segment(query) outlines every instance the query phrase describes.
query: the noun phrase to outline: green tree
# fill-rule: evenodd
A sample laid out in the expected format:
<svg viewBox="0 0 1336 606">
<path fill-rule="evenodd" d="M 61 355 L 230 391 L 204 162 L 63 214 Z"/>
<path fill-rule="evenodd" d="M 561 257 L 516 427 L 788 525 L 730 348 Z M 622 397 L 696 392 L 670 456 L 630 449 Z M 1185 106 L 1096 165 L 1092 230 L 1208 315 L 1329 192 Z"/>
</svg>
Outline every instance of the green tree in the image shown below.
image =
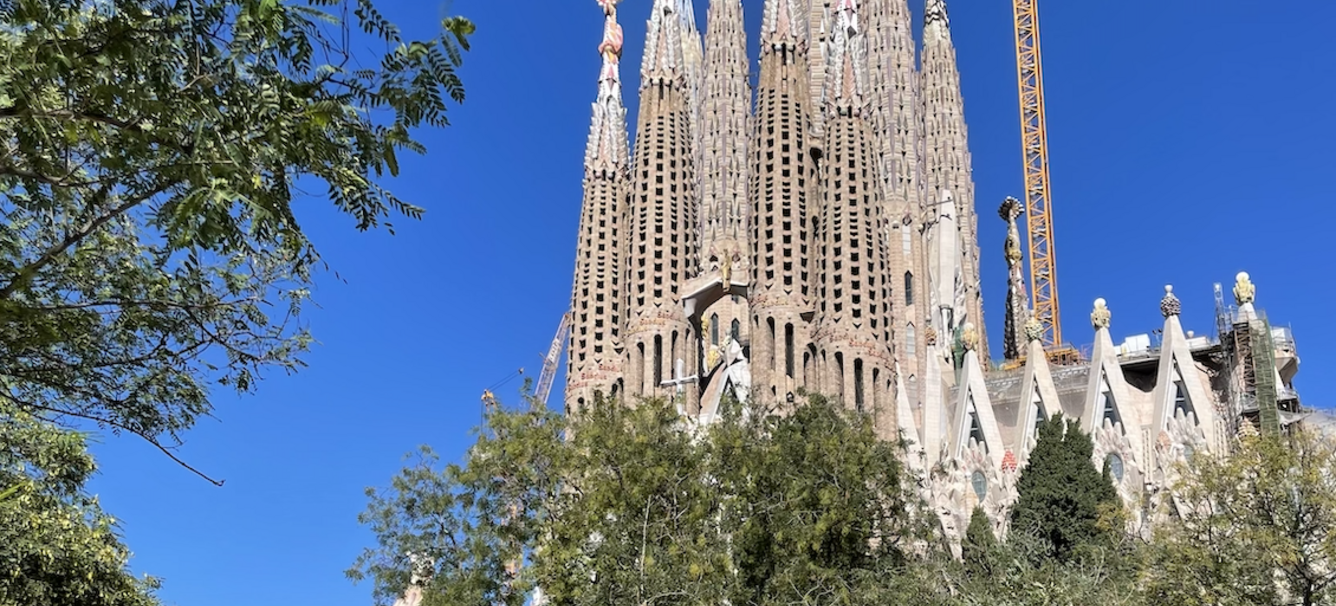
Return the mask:
<svg viewBox="0 0 1336 606">
<path fill-rule="evenodd" d="M 0 385 L 0 399 L 30 414 L 53 419 L 77 418 L 143 437 L 166 451 L 201 416 L 211 413 L 210 390 L 218 385 L 247 392 L 265 369 L 294 370 L 311 339 L 297 315 L 307 300 L 319 257 L 293 214 L 293 203 L 306 187 L 322 188 L 338 210 L 348 214 L 360 230 L 386 224 L 391 215 L 419 216 L 422 210 L 381 187 L 376 178 L 398 173 L 397 153 L 424 150 L 409 134 L 418 127 L 446 125 L 446 98 L 461 102 L 464 93 L 456 71 L 474 26 L 459 17 L 445 20 L 443 37 L 425 41 L 408 40 L 366 0 L 4 0 L 0 2 L 0 156 Z M 380 57 L 353 57 L 358 38 L 372 38 L 388 50 Z"/>
<path fill-rule="evenodd" d="M 1145 575 L 1149 602 L 1168 605 L 1221 604 L 1336 604 L 1336 439 L 1305 429 L 1296 429 L 1286 436 L 1241 438 L 1234 452 L 1224 457 L 1200 455 L 1181 467 L 1181 478 L 1173 488 L 1169 520 L 1157 529 Z"/>
<path fill-rule="evenodd" d="M 1092 463 L 1093 444 L 1089 436 L 1081 431 L 1076 421 L 1063 421 L 1059 415 L 1040 423 L 1036 444 L 1017 482 L 1018 499 L 1010 514 L 1011 531 L 1031 535 L 1041 540 L 1045 548 L 1036 552 L 1040 556 L 1068 563 L 1088 547 L 1111 547 L 1119 529 L 1108 520 L 1120 507 L 1119 499 L 1107 471 L 1102 472 Z"/>
<path fill-rule="evenodd" d="M 725 421 L 713 430 L 721 488 L 727 496 L 725 529 L 731 537 L 738 584 L 730 599 L 733 604 L 777 604 L 810 603 L 841 604 L 875 603 L 875 595 L 896 589 L 876 586 L 888 580 L 883 572 L 904 563 L 904 546 L 923 535 L 916 534 L 910 513 L 912 505 L 896 444 L 878 439 L 868 416 L 844 410 L 816 395 L 785 416 L 754 417 L 756 421 Z"/>
<path fill-rule="evenodd" d="M 989 575 L 975 574 L 969 562 L 936 563 L 937 574 L 933 576 L 933 583 L 945 586 L 951 596 L 946 603 L 962 606 L 1042 606 L 1061 605 L 1140 606 L 1146 604 L 1136 590 L 1136 575 L 1129 570 L 1124 555 L 1109 549 L 1088 550 L 1078 561 L 1062 562 L 1050 556 L 1051 545 L 1046 539 L 1026 533 L 1011 532 L 1006 541 L 995 545 L 989 552 Z M 929 559 L 922 564 L 932 567 L 935 563 Z"/>
<path fill-rule="evenodd" d="M 997 556 L 998 542 L 991 523 L 982 509 L 977 506 L 972 514 L 962 545 L 962 558 L 966 575 L 970 578 L 990 578 L 997 567 L 995 560 Z"/>
<path fill-rule="evenodd" d="M 563 438 L 568 423 L 560 414 L 535 406 L 521 411 L 490 407 L 476 441 L 464 457 L 463 464 L 439 465 L 439 457 L 427 447 L 421 448 L 385 490 L 367 489 L 369 504 L 359 520 L 375 534 L 377 545 L 364 551 L 347 573 L 352 580 L 372 579 L 376 602 L 389 604 L 415 584 L 421 590 L 424 606 L 467 604 L 522 604 L 534 586 L 531 576 L 512 576 L 511 564 L 531 555 L 562 491 L 561 481 L 570 465 L 571 447 Z"/>
<path fill-rule="evenodd" d="M 911 508 L 894 445 L 878 440 L 867 418 L 817 399 L 784 417 L 761 415 L 736 403 L 726 404 L 718 422 L 707 427 L 692 426 L 667 401 L 646 400 L 632 407 L 602 400 L 565 419 L 545 412 L 493 412 L 487 416 L 488 428 L 460 466 L 448 466 L 443 472 L 418 464 L 399 474 L 388 492 L 375 493 L 363 519 L 377 536 L 377 546 L 368 550 L 349 573 L 356 579 L 374 577 L 377 598 L 386 603 L 410 588 L 415 575 L 426 604 L 501 602 L 514 604 L 537 585 L 553 605 L 634 604 L 787 604 L 791 603 L 878 604 L 919 595 L 903 546 L 912 539 Z M 520 556 L 530 564 L 510 578 L 502 563 Z M 502 493 L 506 486 L 528 485 L 521 493 Z"/>
<path fill-rule="evenodd" d="M 54 426 L 0 399 L 0 605 L 75 604 L 82 606 L 148 606 L 158 603 L 152 594 L 158 583 L 152 578 L 137 579 L 127 570 L 129 552 L 116 536 L 114 520 L 100 509 L 97 500 L 85 491 L 85 483 L 95 471 L 95 464 L 86 450 L 86 436 Z"/>
</svg>

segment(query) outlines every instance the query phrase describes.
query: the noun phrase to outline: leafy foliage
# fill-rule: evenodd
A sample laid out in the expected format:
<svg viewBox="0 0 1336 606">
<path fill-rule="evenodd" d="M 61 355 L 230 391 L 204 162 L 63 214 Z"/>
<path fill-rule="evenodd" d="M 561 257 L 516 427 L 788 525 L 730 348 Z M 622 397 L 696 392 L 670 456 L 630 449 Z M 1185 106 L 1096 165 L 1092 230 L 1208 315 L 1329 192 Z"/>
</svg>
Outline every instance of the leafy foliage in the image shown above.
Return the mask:
<svg viewBox="0 0 1336 606">
<path fill-rule="evenodd" d="M 1010 514 L 1012 531 L 1033 535 L 1046 546 L 1037 553 L 1060 562 L 1068 562 L 1079 556 L 1087 547 L 1111 547 L 1116 532 L 1109 519 L 1122 505 L 1107 472 L 1096 469 L 1092 461 L 1093 443 L 1074 420 L 1064 421 L 1056 415 L 1039 424 L 1036 444 L 1017 482 L 1018 499 Z"/>
<path fill-rule="evenodd" d="M 86 449 L 85 436 L 54 426 L 0 399 L 0 604 L 78 604 L 82 606 L 147 606 L 158 603 L 151 593 L 158 583 L 153 578 L 137 579 L 126 570 L 129 553 L 116 536 L 113 519 L 102 512 L 95 498 L 87 494 L 83 487 L 96 468 Z"/>
<path fill-rule="evenodd" d="M 977 506 L 972 514 L 962 545 L 962 558 L 966 575 L 970 578 L 986 579 L 992 575 L 998 567 L 996 563 L 998 546 L 998 542 L 991 523 L 982 509 Z"/>
<path fill-rule="evenodd" d="M 381 604 L 415 592 L 425 605 L 496 603 L 520 605 L 540 586 L 551 606 L 607 604 L 868 605 L 911 603 L 936 606 L 1331 604 L 1336 442 L 1301 433 L 1284 442 L 1252 439 L 1231 457 L 1197 457 L 1176 488 L 1179 521 L 1164 527 L 1150 544 L 1122 535 L 1112 483 L 1092 465 L 1090 438 L 1057 418 L 1045 422 L 1020 484 L 1020 502 L 1004 541 L 998 539 L 982 509 L 972 516 L 959 561 L 917 522 L 935 515 L 910 494 L 913 480 L 897 460 L 898 445 L 877 440 L 867 418 L 816 398 L 782 416 L 761 415 L 736 402 L 724 402 L 717 421 L 702 428 L 683 418 L 666 401 L 648 400 L 630 407 L 601 400 L 567 418 L 538 407 L 522 411 L 491 410 L 485 430 L 461 466 L 412 465 L 398 476 L 388 492 L 375 493 L 364 517 L 379 540 L 349 571 L 355 579 L 372 578 Z"/>
<path fill-rule="evenodd" d="M 219 385 L 248 392 L 263 369 L 297 370 L 311 338 L 298 318 L 320 259 L 292 213 L 299 182 L 323 185 L 335 206 L 363 229 L 377 227 L 393 214 L 417 218 L 423 211 L 380 186 L 374 178 L 398 173 L 397 153 L 424 151 L 409 135 L 416 127 L 446 125 L 446 100 L 463 101 L 463 88 L 456 72 L 474 26 L 460 18 L 446 19 L 444 37 L 428 41 L 405 40 L 368 0 L 4 0 L 0 7 L 0 183 L 0 398 L 41 418 L 81 418 L 144 437 L 165 448 L 201 416 L 211 414 L 210 389 Z M 363 35 L 378 39 L 389 49 L 377 62 L 353 57 L 351 41 Z M 355 21 L 339 21 L 350 9 Z"/>
<path fill-rule="evenodd" d="M 631 408 L 599 400 L 565 421 L 544 412 L 492 412 L 486 421 L 493 427 L 542 427 L 541 433 L 505 432 L 505 437 L 480 439 L 462 467 L 447 467 L 443 474 L 418 465 L 401 472 L 388 494 L 374 497 L 363 519 L 377 535 L 379 546 L 365 553 L 349 573 L 355 579 L 375 577 L 377 599 L 386 603 L 410 588 L 413 574 L 411 553 L 434 564 L 419 575 L 424 604 L 477 603 L 480 596 L 512 604 L 537 584 L 552 604 L 671 604 L 684 603 L 785 604 L 805 600 L 833 604 L 870 604 L 887 595 L 886 575 L 904 562 L 901 543 L 911 536 L 903 475 L 893 445 L 877 440 L 869 420 L 818 399 L 785 417 L 746 413 L 740 404 L 727 405 L 718 423 L 704 428 L 686 425 L 670 404 L 652 399 Z M 522 557 L 532 563 L 514 579 L 497 572 L 506 558 Z M 533 492 L 502 495 L 499 487 L 530 481 Z"/>
<path fill-rule="evenodd" d="M 569 445 L 562 440 L 567 421 L 558 414 L 537 407 L 522 411 L 490 409 L 476 443 L 468 452 L 463 465 L 451 464 L 440 469 L 438 457 L 426 446 L 413 456 L 413 463 L 396 475 L 387 491 L 368 489 L 369 507 L 358 519 L 377 536 L 378 546 L 361 554 L 347 575 L 354 580 L 373 579 L 376 600 L 389 604 L 414 584 L 421 586 L 425 606 L 461 604 L 522 604 L 533 587 L 533 578 L 513 578 L 506 568 L 509 561 L 531 551 L 551 517 L 552 503 L 560 497 L 562 473 L 570 466 Z"/>
<path fill-rule="evenodd" d="M 1287 436 L 1241 438 L 1235 453 L 1228 457 L 1197 456 L 1182 467 L 1173 502 L 1172 522 L 1161 526 L 1150 549 L 1152 564 L 1146 568 L 1147 595 L 1155 604 L 1178 605 L 1213 604 L 1328 604 L 1336 602 L 1336 439 L 1300 428 Z"/>
</svg>

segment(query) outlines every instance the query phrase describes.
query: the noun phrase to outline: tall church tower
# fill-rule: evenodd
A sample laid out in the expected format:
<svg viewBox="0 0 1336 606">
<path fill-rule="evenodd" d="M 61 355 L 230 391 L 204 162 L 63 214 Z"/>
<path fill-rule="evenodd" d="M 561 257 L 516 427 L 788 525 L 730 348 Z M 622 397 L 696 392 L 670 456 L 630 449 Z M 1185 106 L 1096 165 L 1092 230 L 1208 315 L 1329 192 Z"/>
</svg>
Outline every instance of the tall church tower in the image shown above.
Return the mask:
<svg viewBox="0 0 1336 606">
<path fill-rule="evenodd" d="M 919 154 L 920 130 L 916 52 L 911 14 L 906 0 L 862 0 L 861 16 L 868 48 L 869 84 L 873 98 L 871 119 L 878 146 L 879 177 L 884 203 L 888 272 L 893 299 L 889 318 L 895 339 L 893 344 L 902 373 L 907 374 L 908 401 L 921 401 L 918 387 L 926 352 L 923 337 L 931 311 L 926 294 L 928 285 L 924 245 Z"/>
<path fill-rule="evenodd" d="M 698 357 L 694 331 L 680 303 L 680 287 L 695 270 L 697 229 L 696 167 L 691 125 L 691 87 L 683 51 L 686 28 L 677 0 L 655 0 L 651 9 L 641 73 L 640 104 L 632 169 L 633 185 L 628 206 L 626 283 L 627 311 L 624 338 L 627 353 L 626 382 L 628 396 L 671 395 L 662 384 L 677 377 L 678 369 L 686 376 L 695 374 Z M 695 400 L 694 384 L 684 386 L 684 402 L 690 410 Z"/>
<path fill-rule="evenodd" d="M 748 160 L 750 109 L 749 66 L 741 0 L 712 0 L 709 5 L 705 49 L 704 79 L 701 96 L 702 136 L 701 193 L 701 240 L 698 266 L 703 273 L 716 270 L 729 275 L 747 276 L 750 270 L 748 219 L 751 210 L 748 200 Z M 735 293 L 710 306 L 702 315 L 701 339 L 705 341 L 706 373 L 714 360 L 721 359 L 730 341 L 746 342 L 749 335 L 750 316 L 746 299 Z"/>
<path fill-rule="evenodd" d="M 847 405 L 873 414 L 879 435 L 895 437 L 893 357 L 891 351 L 890 298 L 883 213 L 882 184 L 878 176 L 879 150 L 872 126 L 872 96 L 868 82 L 866 43 L 855 0 L 837 0 L 832 22 L 822 107 L 825 117 L 825 141 L 818 174 L 822 196 L 816 223 L 817 280 L 814 340 L 820 391 L 839 398 Z"/>
<path fill-rule="evenodd" d="M 752 160 L 751 191 L 752 219 L 750 301 L 752 315 L 751 338 L 751 395 L 765 404 L 785 400 L 803 384 L 801 370 L 811 362 L 798 363 L 808 351 L 809 325 L 803 314 L 810 309 L 809 286 L 810 259 L 809 198 L 814 192 L 812 160 L 808 153 L 810 120 L 808 6 L 803 0 L 765 0 L 754 135 L 750 151 Z"/>
<path fill-rule="evenodd" d="M 623 309 L 622 274 L 625 200 L 628 192 L 628 147 L 625 110 L 622 100 L 619 63 L 623 44 L 622 30 L 618 23 L 615 1 L 602 2 L 605 15 L 604 36 L 598 48 L 602 59 L 597 97 L 592 109 L 592 118 L 584 162 L 583 198 L 571 308 L 572 320 L 569 345 L 566 402 L 566 410 L 577 410 L 592 401 L 596 391 L 609 390 L 606 394 L 615 396 L 622 382 L 621 313 Z"/>
<path fill-rule="evenodd" d="M 945 0 L 927 0 L 924 21 L 922 68 L 922 124 L 925 146 L 923 162 L 925 167 L 925 185 L 923 199 L 925 205 L 942 204 L 949 193 L 958 215 L 954 220 L 960 237 L 954 245 L 961 255 L 955 301 L 939 301 L 955 308 L 955 327 L 971 322 L 981 334 L 985 335 L 980 284 L 977 224 L 971 162 L 955 50 L 951 37 Z M 987 338 L 981 339 L 977 351 L 981 359 L 988 360 Z M 951 275 L 939 279 L 952 280 Z M 934 208 L 928 214 L 937 214 Z"/>
</svg>

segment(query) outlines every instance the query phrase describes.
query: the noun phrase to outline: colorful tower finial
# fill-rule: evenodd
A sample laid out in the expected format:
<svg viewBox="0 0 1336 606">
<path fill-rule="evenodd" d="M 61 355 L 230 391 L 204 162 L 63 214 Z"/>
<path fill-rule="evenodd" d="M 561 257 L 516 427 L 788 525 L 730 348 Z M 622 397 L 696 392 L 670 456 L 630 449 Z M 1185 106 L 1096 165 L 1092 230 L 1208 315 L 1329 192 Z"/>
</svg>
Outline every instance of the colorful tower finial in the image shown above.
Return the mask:
<svg viewBox="0 0 1336 606">
<path fill-rule="evenodd" d="M 606 15 L 603 36 L 597 50 L 602 57 L 598 95 L 593 107 L 591 127 L 586 153 L 586 170 L 608 171 L 619 165 L 624 164 L 629 155 L 626 124 L 626 111 L 623 105 L 619 64 L 624 42 L 622 29 L 617 20 L 617 5 L 621 0 L 597 0 Z"/>
</svg>

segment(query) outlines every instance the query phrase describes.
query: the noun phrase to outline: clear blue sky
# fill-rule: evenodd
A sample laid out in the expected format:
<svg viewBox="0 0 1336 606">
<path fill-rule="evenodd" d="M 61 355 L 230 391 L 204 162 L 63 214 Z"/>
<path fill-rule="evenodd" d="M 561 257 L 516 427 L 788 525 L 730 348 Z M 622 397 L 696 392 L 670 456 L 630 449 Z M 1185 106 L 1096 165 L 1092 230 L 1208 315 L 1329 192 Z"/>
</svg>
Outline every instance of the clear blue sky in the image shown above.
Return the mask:
<svg viewBox="0 0 1336 606">
<path fill-rule="evenodd" d="M 122 520 L 136 569 L 164 577 L 163 599 L 184 606 L 368 604 L 370 585 L 352 586 L 341 573 L 371 538 L 354 520 L 364 506 L 363 487 L 385 484 L 411 448 L 427 442 L 452 459 L 462 453 L 480 413 L 479 392 L 519 367 L 535 375 L 569 297 L 581 191 L 581 162 L 596 83 L 601 15 L 593 0 L 456 0 L 448 10 L 475 19 L 479 28 L 464 74 L 469 100 L 451 111 L 452 128 L 422 134 L 430 154 L 402 161 L 402 176 L 390 184 L 399 194 L 430 209 L 422 222 L 397 221 L 398 235 L 357 233 L 322 200 L 303 201 L 308 229 L 345 283 L 325 275 L 308 319 L 320 343 L 308 357 L 310 368 L 295 376 L 271 376 L 252 398 L 219 394 L 217 416 L 190 432 L 182 456 L 227 483 L 216 489 L 136 440 L 106 436 L 96 450 L 104 470 L 94 486 L 106 508 Z M 1158 304 L 1164 283 L 1176 285 L 1188 330 L 1213 332 L 1212 282 L 1230 284 L 1236 271 L 1249 270 L 1258 288 L 1258 303 L 1276 324 L 1292 325 L 1304 361 L 1296 384 L 1308 405 L 1331 406 L 1336 391 L 1336 338 L 1331 319 L 1336 199 L 1333 195 L 1336 77 L 1336 3 L 1319 0 L 1101 1 L 1041 0 L 1060 290 L 1068 339 L 1077 345 L 1092 341 L 1087 315 L 1096 296 L 1109 299 L 1115 339 L 1160 327 Z M 999 347 L 1005 277 L 998 203 L 1022 189 L 1010 1 L 954 0 L 950 1 L 973 153 L 990 338 Z M 379 0 L 386 14 L 413 36 L 429 37 L 446 6 L 420 0 Z M 623 73 L 629 88 L 636 87 L 648 0 L 624 0 L 621 11 L 628 41 Z M 751 31 L 756 32 L 762 0 L 745 0 Z M 500 392 L 513 402 L 517 380 Z M 705 0 L 695 0 L 704 25 Z"/>
</svg>

